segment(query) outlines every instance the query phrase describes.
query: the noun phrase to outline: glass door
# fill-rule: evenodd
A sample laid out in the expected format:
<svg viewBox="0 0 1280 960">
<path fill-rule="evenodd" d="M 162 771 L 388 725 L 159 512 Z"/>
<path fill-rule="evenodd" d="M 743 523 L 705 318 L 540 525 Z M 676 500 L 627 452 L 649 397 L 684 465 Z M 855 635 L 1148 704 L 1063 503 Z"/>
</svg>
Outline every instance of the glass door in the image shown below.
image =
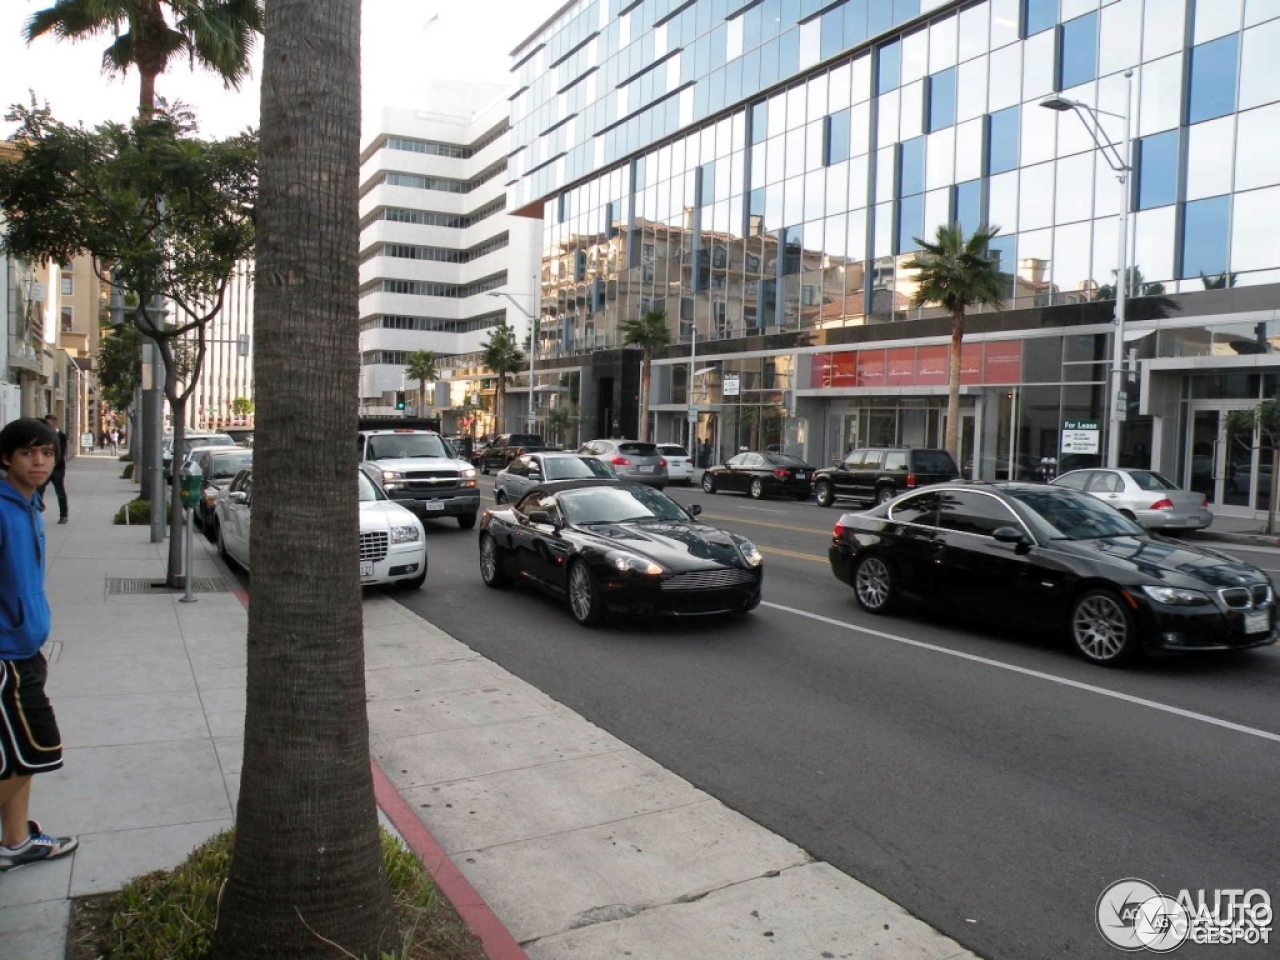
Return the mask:
<svg viewBox="0 0 1280 960">
<path fill-rule="evenodd" d="M 1210 402 L 1192 404 L 1186 440 L 1187 458 L 1183 482 L 1187 489 L 1200 493 L 1208 499 L 1213 509 L 1233 508 L 1248 509 L 1253 506 L 1258 475 L 1258 454 L 1255 432 L 1232 429 L 1228 421 L 1231 411 L 1251 409 L 1252 405 L 1247 403 Z"/>
</svg>

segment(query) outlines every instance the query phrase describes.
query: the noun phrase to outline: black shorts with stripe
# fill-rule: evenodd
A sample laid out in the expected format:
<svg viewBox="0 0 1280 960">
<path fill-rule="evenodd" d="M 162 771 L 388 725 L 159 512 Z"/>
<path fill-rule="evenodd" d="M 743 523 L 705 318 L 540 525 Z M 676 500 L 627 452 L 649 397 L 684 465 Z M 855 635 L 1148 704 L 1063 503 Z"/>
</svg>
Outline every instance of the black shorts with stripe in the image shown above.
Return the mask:
<svg viewBox="0 0 1280 960">
<path fill-rule="evenodd" d="M 43 654 L 39 653 L 30 658 L 21 660 L 0 660 L 0 780 L 56 770 L 62 766 L 61 739 L 53 709 L 45 693 L 48 667 Z"/>
</svg>

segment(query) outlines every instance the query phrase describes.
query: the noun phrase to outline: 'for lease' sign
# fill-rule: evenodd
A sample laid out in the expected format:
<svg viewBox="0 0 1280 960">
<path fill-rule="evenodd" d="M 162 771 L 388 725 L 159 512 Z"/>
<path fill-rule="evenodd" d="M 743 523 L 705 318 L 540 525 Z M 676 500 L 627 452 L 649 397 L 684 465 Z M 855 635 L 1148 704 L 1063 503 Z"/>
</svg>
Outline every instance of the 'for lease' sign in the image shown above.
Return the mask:
<svg viewBox="0 0 1280 960">
<path fill-rule="evenodd" d="M 1100 449 L 1100 420 L 1063 420 L 1061 450 L 1062 454 L 1077 453 L 1097 454 Z"/>
</svg>

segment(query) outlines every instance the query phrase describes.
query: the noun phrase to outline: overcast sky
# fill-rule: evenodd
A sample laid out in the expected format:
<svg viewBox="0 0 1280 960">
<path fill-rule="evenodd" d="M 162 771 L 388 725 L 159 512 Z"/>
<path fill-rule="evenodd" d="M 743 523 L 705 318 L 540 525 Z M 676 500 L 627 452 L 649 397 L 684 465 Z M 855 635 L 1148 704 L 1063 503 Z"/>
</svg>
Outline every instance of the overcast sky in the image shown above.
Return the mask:
<svg viewBox="0 0 1280 960">
<path fill-rule="evenodd" d="M 428 79 L 456 79 L 508 83 L 509 52 L 561 7 L 561 0 L 363 0 L 363 111 L 372 117 L 381 106 L 418 106 L 413 93 Z M 92 126 L 107 120 L 127 121 L 137 110 L 139 80 L 136 71 L 109 79 L 101 73 L 101 57 L 111 38 L 103 34 L 74 44 L 46 36 L 27 46 L 21 34 L 31 13 L 51 6 L 54 0 L 0 0 L 0 106 L 28 102 L 33 89 L 39 102 L 48 102 L 58 120 Z M 236 93 L 227 93 L 220 82 L 205 73 L 191 70 L 184 59 L 174 63 L 157 81 L 157 94 L 171 101 L 180 100 L 194 108 L 204 137 L 227 137 L 259 122 L 260 45 L 253 77 Z M 10 134 L 14 125 L 0 120 L 0 135 Z"/>
</svg>

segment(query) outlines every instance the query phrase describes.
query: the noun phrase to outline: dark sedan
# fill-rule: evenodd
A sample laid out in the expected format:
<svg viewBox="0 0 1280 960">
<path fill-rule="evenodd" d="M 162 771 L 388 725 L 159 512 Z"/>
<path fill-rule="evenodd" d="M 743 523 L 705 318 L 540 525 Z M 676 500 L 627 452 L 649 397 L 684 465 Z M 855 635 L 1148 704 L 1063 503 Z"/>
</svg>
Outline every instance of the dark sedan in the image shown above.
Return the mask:
<svg viewBox="0 0 1280 960">
<path fill-rule="evenodd" d="M 835 527 L 828 557 L 835 577 L 852 586 L 859 606 L 871 613 L 884 613 L 907 595 L 946 610 L 1035 629 L 1047 626 L 1063 629 L 1077 652 L 1090 662 L 1118 666 L 1144 653 L 1242 649 L 1274 643 L 1277 639 L 1276 594 L 1267 574 L 1253 566 L 1207 548 L 1147 536 L 1143 528 L 1092 496 L 1073 490 L 1037 484 L 949 484 L 905 495 L 864 513 L 843 514 Z"/>
<path fill-rule="evenodd" d="M 588 627 L 600 623 L 609 612 L 678 616 L 746 612 L 760 604 L 764 559 L 747 538 L 697 521 L 698 506 L 685 508 L 651 486 L 605 480 L 572 480 L 539 485 L 513 505 L 490 508 L 482 515 L 479 542 L 481 575 L 487 586 L 499 588 L 515 580 L 527 581 L 552 595 L 565 598 L 576 621 Z"/>
<path fill-rule="evenodd" d="M 807 499 L 811 493 L 811 482 L 815 468 L 797 457 L 780 453 L 743 452 L 729 459 L 725 463 L 707 469 L 702 475 L 702 489 L 709 494 L 730 491 L 750 494 L 753 499 L 762 499 L 768 496 L 785 496 L 800 500 Z"/>
</svg>

